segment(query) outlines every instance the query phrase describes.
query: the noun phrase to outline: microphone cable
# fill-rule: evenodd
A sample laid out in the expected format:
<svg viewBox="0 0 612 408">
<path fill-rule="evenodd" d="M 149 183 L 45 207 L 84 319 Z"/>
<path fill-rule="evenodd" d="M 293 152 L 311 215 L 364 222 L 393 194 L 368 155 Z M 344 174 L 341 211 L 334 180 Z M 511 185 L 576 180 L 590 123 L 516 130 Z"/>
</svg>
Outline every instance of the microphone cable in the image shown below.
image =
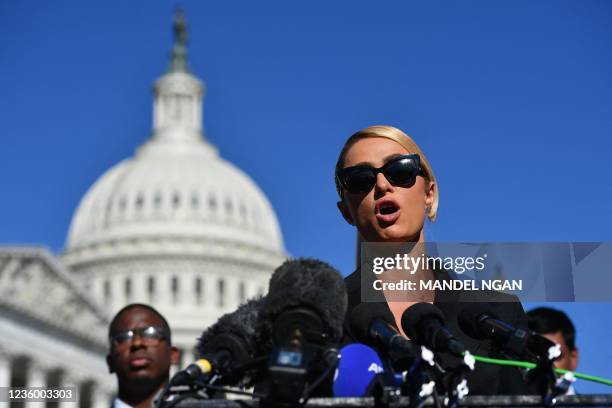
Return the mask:
<svg viewBox="0 0 612 408">
<path fill-rule="evenodd" d="M 481 356 L 472 354 L 475 360 L 484 363 L 505 366 L 511 366 L 532 369 L 536 367 L 536 363 L 515 360 L 499 359 Z M 563 374 L 570 373 L 577 378 L 610 386 L 612 386 L 612 380 L 597 376 L 580 373 L 558 368 L 554 368 L 555 373 L 563 375 Z"/>
<path fill-rule="evenodd" d="M 324 350 L 325 357 L 326 367 L 318 378 L 314 381 L 304 390 L 303 395 L 299 404 L 301 406 L 305 406 L 308 401 L 317 387 L 331 374 L 333 370 L 337 368 L 338 361 L 341 357 L 337 349 L 332 348 L 330 349 Z"/>
</svg>

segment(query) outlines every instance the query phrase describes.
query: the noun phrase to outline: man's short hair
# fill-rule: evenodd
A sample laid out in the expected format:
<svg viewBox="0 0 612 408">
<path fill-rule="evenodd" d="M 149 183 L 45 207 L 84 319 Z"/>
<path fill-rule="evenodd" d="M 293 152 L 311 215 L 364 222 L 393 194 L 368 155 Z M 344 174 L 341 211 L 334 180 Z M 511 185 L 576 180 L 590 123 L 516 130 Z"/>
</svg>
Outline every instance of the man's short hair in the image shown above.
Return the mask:
<svg viewBox="0 0 612 408">
<path fill-rule="evenodd" d="M 563 312 L 556 309 L 545 307 L 539 307 L 528 312 L 527 315 L 529 328 L 539 334 L 544 334 L 560 332 L 569 350 L 575 350 L 575 340 L 576 334 L 574 325 L 567 315 Z"/>
<path fill-rule="evenodd" d="M 171 342 L 171 331 L 168 323 L 164 316 L 154 308 L 149 305 L 141 303 L 132 303 L 125 306 L 117 312 L 111 321 L 109 328 L 108 336 L 110 338 L 121 315 L 129 310 L 138 308 L 147 310 L 157 316 L 162 322 L 162 326 L 167 334 L 167 342 L 170 346 Z"/>
</svg>

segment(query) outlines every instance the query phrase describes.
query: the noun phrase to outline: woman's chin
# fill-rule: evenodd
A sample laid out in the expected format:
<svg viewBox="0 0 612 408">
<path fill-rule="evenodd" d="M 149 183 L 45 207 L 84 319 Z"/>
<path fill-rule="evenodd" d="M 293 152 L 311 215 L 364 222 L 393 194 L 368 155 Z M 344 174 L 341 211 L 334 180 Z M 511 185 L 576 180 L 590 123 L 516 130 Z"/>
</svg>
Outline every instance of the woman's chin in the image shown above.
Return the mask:
<svg viewBox="0 0 612 408">
<path fill-rule="evenodd" d="M 370 242 L 387 242 L 391 243 L 412 242 L 419 242 L 421 235 L 421 231 L 413 232 L 415 231 L 406 231 L 405 229 L 395 228 L 398 226 L 391 226 L 382 230 L 378 230 L 366 241 Z"/>
<path fill-rule="evenodd" d="M 418 240 L 413 237 L 409 236 L 393 236 L 384 240 L 383 242 L 396 243 L 416 242 L 418 242 Z"/>
</svg>

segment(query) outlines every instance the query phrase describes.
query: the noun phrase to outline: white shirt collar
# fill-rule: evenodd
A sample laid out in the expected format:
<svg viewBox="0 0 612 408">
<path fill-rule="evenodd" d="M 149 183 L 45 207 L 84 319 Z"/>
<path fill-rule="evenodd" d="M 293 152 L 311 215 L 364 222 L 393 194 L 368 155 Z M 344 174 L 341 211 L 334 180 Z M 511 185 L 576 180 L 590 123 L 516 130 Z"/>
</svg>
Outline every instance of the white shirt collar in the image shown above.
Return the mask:
<svg viewBox="0 0 612 408">
<path fill-rule="evenodd" d="M 120 398 L 116 397 L 113 402 L 113 404 L 112 408 L 133 408 L 132 406 L 119 399 Z"/>
</svg>

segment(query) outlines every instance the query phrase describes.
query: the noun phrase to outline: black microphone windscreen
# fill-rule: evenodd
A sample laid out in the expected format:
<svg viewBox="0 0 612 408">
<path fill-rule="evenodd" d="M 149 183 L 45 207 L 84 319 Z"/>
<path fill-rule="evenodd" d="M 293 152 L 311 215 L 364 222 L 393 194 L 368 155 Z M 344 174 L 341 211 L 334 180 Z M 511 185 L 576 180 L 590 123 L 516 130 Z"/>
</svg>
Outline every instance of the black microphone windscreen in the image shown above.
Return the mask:
<svg viewBox="0 0 612 408">
<path fill-rule="evenodd" d="M 351 331 L 352 333 L 359 342 L 366 344 L 370 344 L 373 342 L 370 338 L 370 328 L 373 321 L 377 320 L 381 320 L 391 324 L 393 323 L 388 321 L 388 315 L 389 311 L 387 306 L 382 303 L 362 303 L 355 307 L 351 313 L 349 322 Z"/>
<path fill-rule="evenodd" d="M 295 308 L 304 307 L 314 311 L 320 317 L 326 332 L 332 342 L 338 342 L 342 336 L 343 323 L 347 306 L 347 296 L 344 281 L 340 273 L 334 268 L 325 262 L 314 259 L 301 258 L 284 262 L 273 274 L 270 280 L 268 293 L 260 310 L 258 336 L 262 336 L 261 343 L 266 342 L 271 343 L 272 324 L 282 312 Z M 267 344 L 266 348 L 271 348 L 271 344 Z"/>
<path fill-rule="evenodd" d="M 349 319 L 350 329 L 353 336 L 358 342 L 368 345 L 374 349 L 387 359 L 395 370 L 401 371 L 405 371 L 410 369 L 418 358 L 421 352 L 420 347 L 401 335 L 395 325 L 395 321 L 387 305 L 381 302 L 372 302 L 368 303 L 362 303 L 354 308 Z"/>
<path fill-rule="evenodd" d="M 490 306 L 486 303 L 468 303 L 461 311 L 458 315 L 458 325 L 463 332 L 474 339 L 482 340 L 487 338 L 486 333 L 483 332 L 479 323 L 482 316 L 488 316 L 494 318 L 498 318 L 493 311 L 492 313 Z"/>
<path fill-rule="evenodd" d="M 198 339 L 196 346 L 196 350 L 200 356 L 216 352 L 219 346 L 218 338 L 222 335 L 229 335 L 238 336 L 245 345 L 249 354 L 256 354 L 258 346 L 256 342 L 256 327 L 259 311 L 264 301 L 264 297 L 257 297 L 249 300 L 240 306 L 233 312 L 225 314 L 218 319 L 216 323 L 206 329 Z"/>
<path fill-rule="evenodd" d="M 401 322 L 403 331 L 412 339 L 418 340 L 420 336 L 420 331 L 419 327 L 426 318 L 434 318 L 442 322 L 444 321 L 444 316 L 440 310 L 435 306 L 429 303 L 417 303 L 408 308 L 403 312 Z"/>
</svg>

